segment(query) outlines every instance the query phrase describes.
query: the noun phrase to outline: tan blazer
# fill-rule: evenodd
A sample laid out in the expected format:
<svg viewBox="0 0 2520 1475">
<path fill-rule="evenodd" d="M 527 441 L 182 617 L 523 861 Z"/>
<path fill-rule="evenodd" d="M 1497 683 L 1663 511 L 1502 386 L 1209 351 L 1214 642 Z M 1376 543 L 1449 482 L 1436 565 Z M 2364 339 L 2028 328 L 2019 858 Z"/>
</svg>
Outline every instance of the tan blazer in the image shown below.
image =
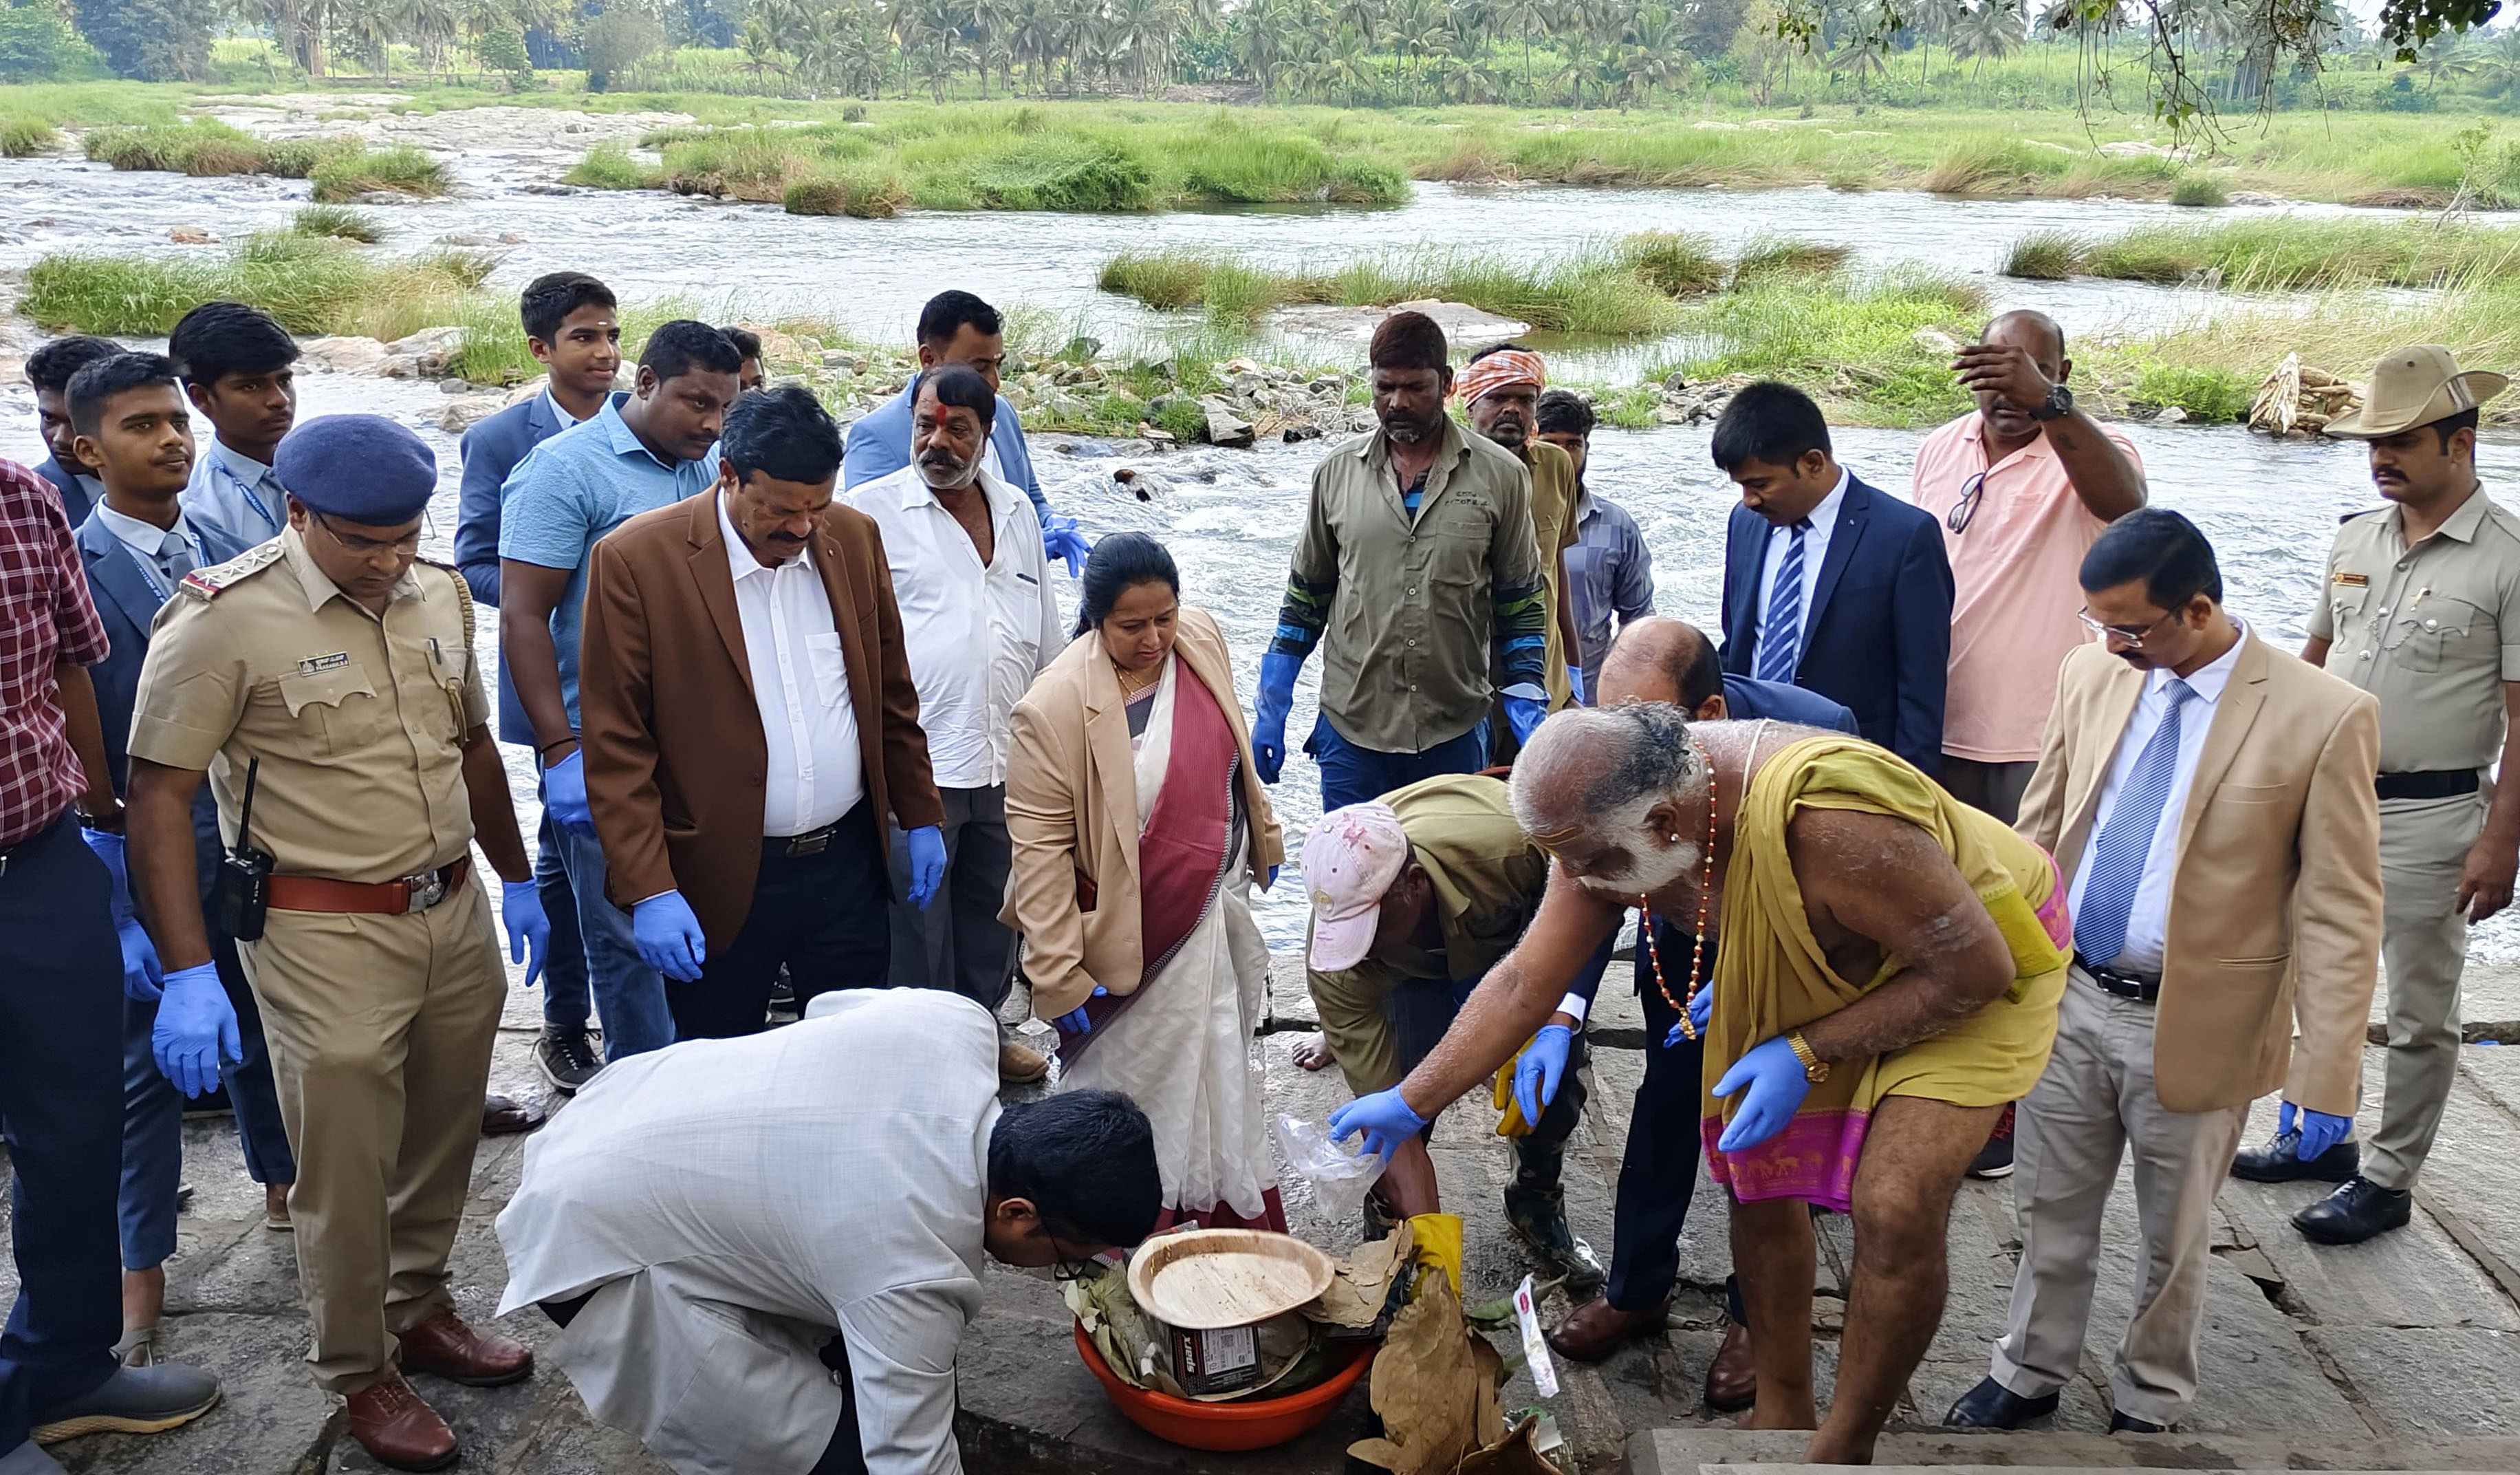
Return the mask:
<svg viewBox="0 0 2520 1475">
<path fill-rule="evenodd" d="M 749 912 L 761 853 L 767 756 L 714 489 L 632 519 L 595 545 L 587 581 L 581 638 L 581 723 L 588 795 L 607 859 L 607 894 L 619 906 L 679 888 L 715 950 L 731 945 Z M 810 551 L 834 612 L 860 741 L 866 799 L 879 818 L 888 811 L 905 831 L 943 822 L 882 544 L 872 518 L 836 501 L 821 520 Z"/>
<path fill-rule="evenodd" d="M 2262 642 L 2251 632 L 2219 703 L 2181 816 L 2154 1038 L 2155 1088 L 2164 1108 L 2187 1113 L 2242 1105 L 2276 1088 L 2302 1108 L 2352 1116 L 2383 926 L 2377 805 L 2378 707 L 2372 696 Z M 2146 677 L 2097 643 L 2079 646 L 2064 661 L 2037 769 L 2022 802 L 2017 831 L 2050 851 L 2069 889 L 2091 837 L 2101 787 Z"/>
<path fill-rule="evenodd" d="M 1039 676 L 1013 712 L 1006 811 L 1012 847 L 1012 880 L 1001 920 L 1024 936 L 1023 969 L 1032 986 L 1035 1015 L 1049 1020 L 1082 1005 L 1098 984 L 1116 995 L 1136 991 L 1144 969 L 1135 770 L 1126 714 L 1115 671 L 1093 630 L 1075 639 Z M 1174 654 L 1217 697 L 1237 735 L 1252 869 L 1266 887 L 1269 870 L 1284 858 L 1279 825 L 1254 768 L 1247 723 L 1236 696 L 1227 646 L 1211 616 L 1185 605 L 1180 614 Z M 1079 882 L 1090 883 L 1095 907 L 1082 910 Z"/>
</svg>

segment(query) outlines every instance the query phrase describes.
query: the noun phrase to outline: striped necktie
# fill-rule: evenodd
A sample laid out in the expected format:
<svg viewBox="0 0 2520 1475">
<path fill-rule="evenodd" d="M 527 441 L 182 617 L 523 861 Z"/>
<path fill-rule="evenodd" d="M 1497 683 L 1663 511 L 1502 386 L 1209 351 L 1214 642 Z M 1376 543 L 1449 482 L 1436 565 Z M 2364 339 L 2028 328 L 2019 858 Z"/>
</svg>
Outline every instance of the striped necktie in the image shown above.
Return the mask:
<svg viewBox="0 0 2520 1475">
<path fill-rule="evenodd" d="M 2173 677 L 2163 689 L 2168 708 L 2139 753 L 2115 805 L 2097 839 L 2074 926 L 2075 950 L 2086 966 L 2108 966 L 2123 951 L 2134 903 L 2172 787 L 2178 763 L 2184 704 L 2197 694 L 2182 680 Z"/>
<path fill-rule="evenodd" d="M 1789 539 L 1771 589 L 1768 614 L 1758 632 L 1755 676 L 1760 680 L 1791 684 L 1798 668 L 1803 633 L 1802 595 L 1805 538 L 1812 526 L 1807 517 L 1791 525 Z"/>
</svg>

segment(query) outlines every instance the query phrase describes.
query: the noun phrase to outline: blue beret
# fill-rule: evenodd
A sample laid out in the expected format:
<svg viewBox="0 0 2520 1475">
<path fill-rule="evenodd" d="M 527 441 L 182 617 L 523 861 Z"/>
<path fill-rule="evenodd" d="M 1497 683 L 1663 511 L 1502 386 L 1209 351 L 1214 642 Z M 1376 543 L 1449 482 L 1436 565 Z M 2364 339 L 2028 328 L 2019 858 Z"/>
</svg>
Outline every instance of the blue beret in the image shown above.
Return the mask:
<svg viewBox="0 0 2520 1475">
<path fill-rule="evenodd" d="M 371 414 L 336 414 L 301 423 L 281 440 L 273 461 L 273 473 L 286 491 L 312 510 L 355 523 L 383 528 L 419 519 L 435 490 L 437 472 L 433 452 L 414 432 L 386 418 Z"/>
</svg>

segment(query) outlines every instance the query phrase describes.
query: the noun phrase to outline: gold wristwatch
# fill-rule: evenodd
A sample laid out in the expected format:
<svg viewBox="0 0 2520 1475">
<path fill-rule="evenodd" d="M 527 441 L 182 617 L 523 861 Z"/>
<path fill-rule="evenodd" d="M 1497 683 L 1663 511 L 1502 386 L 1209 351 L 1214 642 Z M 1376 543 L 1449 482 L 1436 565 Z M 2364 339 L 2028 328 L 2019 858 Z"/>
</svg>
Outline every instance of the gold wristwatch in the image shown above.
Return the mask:
<svg viewBox="0 0 2520 1475">
<path fill-rule="evenodd" d="M 1816 1055 L 1805 1039 L 1799 1030 L 1787 1034 L 1786 1042 L 1804 1066 L 1807 1081 L 1814 1083 L 1822 1083 L 1828 1079 L 1830 1068 L 1829 1063 L 1822 1060 Z"/>
</svg>

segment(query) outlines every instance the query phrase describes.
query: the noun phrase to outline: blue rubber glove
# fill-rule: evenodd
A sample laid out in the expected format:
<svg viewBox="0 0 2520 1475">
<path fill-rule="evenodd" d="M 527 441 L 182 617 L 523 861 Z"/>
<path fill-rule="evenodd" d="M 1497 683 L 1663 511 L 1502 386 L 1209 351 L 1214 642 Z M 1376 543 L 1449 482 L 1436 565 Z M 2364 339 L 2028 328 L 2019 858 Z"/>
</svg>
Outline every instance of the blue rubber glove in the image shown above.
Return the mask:
<svg viewBox="0 0 2520 1475">
<path fill-rule="evenodd" d="M 532 989 L 542 974 L 550 944 L 550 927 L 535 882 L 503 881 L 502 918 L 509 937 L 511 961 L 526 963 L 525 988 Z"/>
<path fill-rule="evenodd" d="M 635 903 L 632 914 L 634 938 L 644 962 L 663 975 L 685 981 L 699 979 L 706 954 L 705 936 L 695 914 L 679 891 L 670 891 Z"/>
<path fill-rule="evenodd" d="M 1528 744 L 1532 734 L 1547 716 L 1545 701 L 1508 694 L 1502 699 L 1509 726 L 1518 744 Z"/>
<path fill-rule="evenodd" d="M 1065 561 L 1071 578 L 1081 576 L 1082 562 L 1091 551 L 1092 543 L 1080 532 L 1075 519 L 1049 513 L 1042 520 L 1045 552 L 1049 558 Z"/>
<path fill-rule="evenodd" d="M 1551 1023 L 1543 1026 L 1519 1055 L 1514 1068 L 1513 1094 L 1524 1123 L 1535 1126 L 1557 1093 L 1573 1042 L 1573 1030 L 1566 1026 Z"/>
<path fill-rule="evenodd" d="M 111 876 L 111 907 L 122 959 L 123 991 L 130 1000 L 153 1003 L 161 996 L 162 971 L 154 945 L 134 914 L 128 884 L 124 836 L 84 828 L 81 837 L 108 868 Z"/>
<path fill-rule="evenodd" d="M 1804 1065 L 1782 1036 L 1766 1039 L 1735 1062 L 1713 1088 L 1713 1094 L 1727 1098 L 1746 1088 L 1746 1096 L 1719 1138 L 1718 1147 L 1726 1152 L 1743 1150 L 1764 1142 L 1784 1129 L 1811 1088 Z"/>
<path fill-rule="evenodd" d="M 222 1065 L 242 1061 L 242 1043 L 237 1016 L 212 963 L 202 963 L 165 976 L 153 1033 L 153 1054 L 161 1073 L 188 1097 L 200 1097 L 220 1085 Z"/>
<path fill-rule="evenodd" d="M 1092 1025 L 1084 1005 L 1055 1020 L 1055 1028 L 1064 1035 L 1082 1036 L 1090 1033 Z M 1092 991 L 1091 997 L 1106 997 L 1109 993 L 1104 987 L 1097 985 Z"/>
<path fill-rule="evenodd" d="M 582 747 L 561 761 L 543 769 L 541 787 L 543 803 L 553 818 L 564 827 L 582 836 L 593 837 L 596 831 L 585 785 Z"/>
<path fill-rule="evenodd" d="M 1572 705 L 1579 706 L 1587 705 L 1587 697 L 1582 668 L 1571 664 L 1567 668 Z"/>
<path fill-rule="evenodd" d="M 1363 1132 L 1363 1151 L 1376 1155 L 1387 1163 L 1398 1145 L 1425 1129 L 1426 1120 L 1413 1110 L 1396 1087 L 1358 1098 L 1334 1110 L 1328 1119 L 1333 1141 L 1343 1142 L 1349 1137 Z"/>
<path fill-rule="evenodd" d="M 2299 1112 L 2301 1136 L 2296 1151 L 2300 1161 L 2311 1161 L 2347 1138 L 2353 1128 L 2353 1118 L 2301 1108 Z M 2294 1111 L 2293 1103 L 2283 1102 L 2282 1113 L 2288 1118 Z"/>
<path fill-rule="evenodd" d="M 1687 1007 L 1689 1022 L 1696 1035 L 1702 1039 L 1711 1017 L 1712 997 L 1712 987 L 1703 987 L 1688 998 Z M 1663 1048 L 1675 1048 L 1687 1037 L 1677 1022 L 1667 1033 Z"/>
<path fill-rule="evenodd" d="M 928 826 L 910 831 L 907 836 L 910 869 L 909 901 L 922 911 L 941 886 L 947 863 L 947 853 L 940 827 Z"/>
<path fill-rule="evenodd" d="M 1262 658 L 1252 735 L 1255 765 L 1262 782 L 1275 785 L 1281 775 L 1284 759 L 1285 727 L 1291 708 L 1296 677 L 1301 668 L 1301 658 L 1272 650 Z"/>
</svg>

